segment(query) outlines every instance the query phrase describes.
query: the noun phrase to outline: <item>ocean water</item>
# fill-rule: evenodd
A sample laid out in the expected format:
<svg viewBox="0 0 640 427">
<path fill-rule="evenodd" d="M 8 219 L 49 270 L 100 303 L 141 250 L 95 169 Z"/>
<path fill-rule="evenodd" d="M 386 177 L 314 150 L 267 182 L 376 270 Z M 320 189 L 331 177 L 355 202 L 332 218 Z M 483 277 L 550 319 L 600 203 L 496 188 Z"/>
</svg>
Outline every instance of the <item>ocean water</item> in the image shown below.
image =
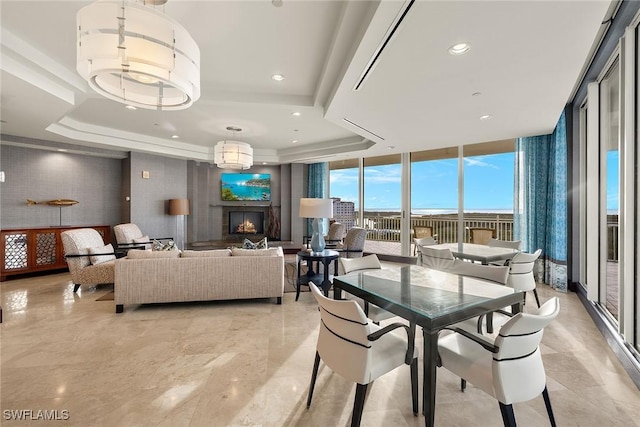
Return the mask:
<svg viewBox="0 0 640 427">
<path fill-rule="evenodd" d="M 270 189 L 269 187 L 259 186 L 250 186 L 246 184 L 238 184 L 230 183 L 222 186 L 223 189 L 228 189 L 237 197 L 241 200 L 249 200 L 270 201 L 271 198 Z"/>
</svg>

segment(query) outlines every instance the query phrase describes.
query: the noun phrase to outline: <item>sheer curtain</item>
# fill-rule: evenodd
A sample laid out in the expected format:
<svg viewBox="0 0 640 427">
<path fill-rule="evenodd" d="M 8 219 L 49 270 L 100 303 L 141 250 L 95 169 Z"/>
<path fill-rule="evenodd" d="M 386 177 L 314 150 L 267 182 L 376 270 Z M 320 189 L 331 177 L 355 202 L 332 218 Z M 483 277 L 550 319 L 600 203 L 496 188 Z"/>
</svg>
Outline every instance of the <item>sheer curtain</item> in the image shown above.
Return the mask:
<svg viewBox="0 0 640 427">
<path fill-rule="evenodd" d="M 323 163 L 308 164 L 308 180 L 307 197 L 312 198 L 325 198 L 329 196 L 328 191 L 328 186 L 329 164 L 325 162 Z M 312 236 L 312 220 L 307 220 L 307 235 Z M 328 230 L 327 224 L 328 220 L 324 218 L 323 230 Z"/>
<path fill-rule="evenodd" d="M 532 137 L 518 138 L 516 142 L 514 233 L 516 239 L 522 240 L 522 250 L 532 252 L 541 247 L 542 253 L 539 264 L 542 268 L 542 280 L 553 288 L 562 291 L 567 292 L 567 150 L 565 114 L 563 112 L 552 134 Z M 536 279 L 541 279 L 539 274 Z"/>
</svg>

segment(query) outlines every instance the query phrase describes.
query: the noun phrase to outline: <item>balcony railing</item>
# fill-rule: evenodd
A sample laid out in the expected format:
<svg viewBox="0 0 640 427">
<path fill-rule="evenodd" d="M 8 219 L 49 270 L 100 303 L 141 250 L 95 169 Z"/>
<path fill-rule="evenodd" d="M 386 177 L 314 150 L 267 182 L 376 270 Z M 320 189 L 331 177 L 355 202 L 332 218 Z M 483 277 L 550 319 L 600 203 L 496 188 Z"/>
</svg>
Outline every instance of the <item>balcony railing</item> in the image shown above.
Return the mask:
<svg viewBox="0 0 640 427">
<path fill-rule="evenodd" d="M 365 213 L 363 227 L 368 230 L 367 239 L 379 241 L 400 242 L 400 216 L 387 213 Z M 465 241 L 469 241 L 469 229 L 478 227 L 483 228 L 492 228 L 496 230 L 498 239 L 505 240 L 513 240 L 513 216 L 508 214 L 488 215 L 469 214 L 464 217 Z M 430 216 L 415 216 L 411 218 L 411 228 L 418 226 L 430 226 L 440 243 L 449 243 L 458 242 L 457 233 L 458 221 L 456 215 L 434 215 Z"/>
</svg>

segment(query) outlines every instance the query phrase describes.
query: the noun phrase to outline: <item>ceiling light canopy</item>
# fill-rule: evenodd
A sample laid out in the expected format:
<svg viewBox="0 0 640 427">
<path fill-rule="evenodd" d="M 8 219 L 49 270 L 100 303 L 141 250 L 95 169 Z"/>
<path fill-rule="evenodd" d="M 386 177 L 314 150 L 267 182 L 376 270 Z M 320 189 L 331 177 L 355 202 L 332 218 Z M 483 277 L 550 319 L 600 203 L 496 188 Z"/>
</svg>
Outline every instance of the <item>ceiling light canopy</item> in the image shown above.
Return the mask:
<svg viewBox="0 0 640 427">
<path fill-rule="evenodd" d="M 167 0 L 147 0 L 145 4 L 129 0 L 100 0 L 80 9 L 77 15 L 77 70 L 95 91 L 112 100 L 141 108 L 160 110 L 179 110 L 187 108 L 200 98 L 200 50 L 185 28 L 172 18 L 146 4 L 162 4 Z"/>
</svg>

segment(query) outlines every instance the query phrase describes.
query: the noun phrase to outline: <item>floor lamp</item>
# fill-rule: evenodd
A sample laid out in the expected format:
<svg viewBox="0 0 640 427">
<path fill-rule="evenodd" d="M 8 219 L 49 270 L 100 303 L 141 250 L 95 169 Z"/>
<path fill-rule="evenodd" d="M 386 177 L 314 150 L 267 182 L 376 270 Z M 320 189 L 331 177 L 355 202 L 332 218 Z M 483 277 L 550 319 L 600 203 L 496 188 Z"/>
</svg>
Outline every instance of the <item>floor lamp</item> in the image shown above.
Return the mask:
<svg viewBox="0 0 640 427">
<path fill-rule="evenodd" d="M 169 215 L 177 216 L 176 222 L 177 224 L 177 230 L 176 239 L 177 245 L 179 250 L 184 250 L 185 217 L 185 215 L 190 215 L 189 203 L 189 199 L 169 199 Z"/>
<path fill-rule="evenodd" d="M 311 248 L 313 252 L 322 252 L 325 247 L 323 224 L 323 218 L 333 218 L 333 199 L 309 198 L 300 198 L 300 211 L 299 216 L 302 218 L 313 218 L 313 221 L 312 225 L 313 233 L 311 241 Z"/>
</svg>

